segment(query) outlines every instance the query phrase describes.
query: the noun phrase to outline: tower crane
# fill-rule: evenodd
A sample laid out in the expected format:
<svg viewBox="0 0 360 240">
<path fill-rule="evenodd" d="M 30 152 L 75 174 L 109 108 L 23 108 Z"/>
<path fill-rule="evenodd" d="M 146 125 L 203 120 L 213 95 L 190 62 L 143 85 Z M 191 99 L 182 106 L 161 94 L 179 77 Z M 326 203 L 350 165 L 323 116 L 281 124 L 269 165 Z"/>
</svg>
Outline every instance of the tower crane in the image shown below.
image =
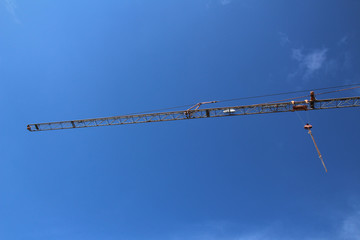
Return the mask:
<svg viewBox="0 0 360 240">
<path fill-rule="evenodd" d="M 352 107 L 360 107 L 360 96 L 356 97 L 333 98 L 320 100 L 315 98 L 313 91 L 310 95 L 310 100 L 298 101 L 278 102 L 268 103 L 249 105 L 199 109 L 200 106 L 205 104 L 216 103 L 217 101 L 199 103 L 186 110 L 165 112 L 139 114 L 108 117 L 76 120 L 42 123 L 36 123 L 27 125 L 27 129 L 31 132 L 80 128 L 106 126 L 121 125 L 143 123 L 157 122 L 194 119 L 205 118 L 224 117 L 246 115 L 287 112 L 319 110 Z"/>
<path fill-rule="evenodd" d="M 222 117 L 246 115 L 287 112 L 306 111 L 353 107 L 360 107 L 360 96 L 354 97 L 335 98 L 325 99 L 316 99 L 314 91 L 310 91 L 310 100 L 296 101 L 292 100 L 300 97 L 268 103 L 249 105 L 224 107 L 200 109 L 200 106 L 206 104 L 217 103 L 217 101 L 203 102 L 198 103 L 184 111 L 177 111 L 137 114 L 111 117 L 75 120 L 55 122 L 29 124 L 26 129 L 31 132 L 79 128 L 120 125 L 156 122 L 183 120 L 206 118 Z M 308 122 L 304 127 L 308 132 L 311 137 L 319 157 L 326 172 L 327 170 L 321 154 L 316 143 L 311 130 L 312 126 Z"/>
</svg>

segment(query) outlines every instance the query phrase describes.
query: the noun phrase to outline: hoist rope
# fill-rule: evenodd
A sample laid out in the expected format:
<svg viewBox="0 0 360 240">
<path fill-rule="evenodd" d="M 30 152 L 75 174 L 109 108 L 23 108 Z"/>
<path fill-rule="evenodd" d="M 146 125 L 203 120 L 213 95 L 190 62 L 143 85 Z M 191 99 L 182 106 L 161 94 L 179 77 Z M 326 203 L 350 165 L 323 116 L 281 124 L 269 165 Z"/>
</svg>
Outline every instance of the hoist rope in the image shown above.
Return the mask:
<svg viewBox="0 0 360 240">
<path fill-rule="evenodd" d="M 310 116 L 309 111 L 306 111 L 307 121 L 308 122 L 310 122 Z"/>
<path fill-rule="evenodd" d="M 296 114 L 299 119 L 304 126 L 305 124 L 305 123 L 303 119 L 300 115 L 298 111 L 295 111 Z"/>
</svg>

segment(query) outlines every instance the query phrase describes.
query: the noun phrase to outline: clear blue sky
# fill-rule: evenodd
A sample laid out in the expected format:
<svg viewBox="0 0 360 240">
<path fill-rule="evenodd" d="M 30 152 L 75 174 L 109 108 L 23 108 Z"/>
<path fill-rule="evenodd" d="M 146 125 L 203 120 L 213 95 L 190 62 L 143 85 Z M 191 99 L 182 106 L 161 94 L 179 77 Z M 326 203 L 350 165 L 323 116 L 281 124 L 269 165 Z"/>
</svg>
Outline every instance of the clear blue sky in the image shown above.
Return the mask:
<svg viewBox="0 0 360 240">
<path fill-rule="evenodd" d="M 31 123 L 111 116 L 200 102 L 349 84 L 360 83 L 360 2 L 353 0 L 338 1 L 282 0 L 154 0 L 96 0 L 56 1 L 0 0 L 0 98 L 1 120 L 0 143 L 0 239 L 11 240 L 145 239 L 176 240 L 291 240 L 360 239 L 360 116 L 358 108 L 320 111 L 299 114 L 314 125 L 313 131 L 329 171 L 326 175 L 309 136 L 295 113 L 271 114 L 229 118 L 196 120 L 32 133 L 26 131 L 26 125 Z M 353 90 L 346 93 L 326 95 L 332 97 L 360 95 L 360 91 Z M 260 103 L 268 98 L 231 103 L 236 104 Z"/>
</svg>

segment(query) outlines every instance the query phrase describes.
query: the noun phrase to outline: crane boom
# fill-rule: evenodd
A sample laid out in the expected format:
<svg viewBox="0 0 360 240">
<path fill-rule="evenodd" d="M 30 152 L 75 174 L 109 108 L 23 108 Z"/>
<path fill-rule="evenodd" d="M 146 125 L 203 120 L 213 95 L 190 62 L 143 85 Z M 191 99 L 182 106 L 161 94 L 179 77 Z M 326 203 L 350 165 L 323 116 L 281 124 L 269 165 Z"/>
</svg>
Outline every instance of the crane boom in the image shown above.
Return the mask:
<svg viewBox="0 0 360 240">
<path fill-rule="evenodd" d="M 335 108 L 356 107 L 360 107 L 360 97 L 346 97 L 344 98 L 337 98 L 318 100 L 314 99 L 310 100 L 285 102 L 281 103 L 269 103 L 250 105 L 227 107 L 212 108 L 191 110 L 154 113 L 127 115 L 111 117 L 78 120 L 44 123 L 28 124 L 27 128 L 30 132 L 54 130 L 91 127 L 119 125 L 140 123 L 157 122 L 203 118 L 220 117 L 258 114 L 284 112 L 330 109 Z"/>
</svg>

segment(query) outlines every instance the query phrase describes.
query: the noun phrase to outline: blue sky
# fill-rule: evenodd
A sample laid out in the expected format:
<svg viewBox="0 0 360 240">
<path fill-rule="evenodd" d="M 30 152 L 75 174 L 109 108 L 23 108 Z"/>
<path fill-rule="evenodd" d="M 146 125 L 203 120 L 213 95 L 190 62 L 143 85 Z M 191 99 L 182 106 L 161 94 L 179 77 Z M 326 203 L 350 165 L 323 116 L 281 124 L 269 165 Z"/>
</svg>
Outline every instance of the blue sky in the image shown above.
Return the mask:
<svg viewBox="0 0 360 240">
<path fill-rule="evenodd" d="M 358 108 L 320 111 L 299 114 L 300 118 L 313 124 L 313 132 L 329 171 L 326 175 L 312 143 L 297 115 L 293 113 L 271 114 L 229 118 L 197 120 L 33 133 L 26 131 L 26 125 L 32 123 L 111 116 L 194 103 L 356 83 L 360 82 L 360 58 L 359 1 L 216 0 L 148 1 L 143 0 L 73 1 L 50 1 L 0 0 L 0 106 L 2 113 L 0 140 L 0 239 L 139 239 L 242 240 L 305 239 L 310 240 L 335 239 L 360 240 L 360 151 L 359 147 L 360 116 Z M 269 98 L 229 102 L 233 105 L 258 103 L 274 100 Z M 320 97 L 360 96 L 360 91 L 353 90 Z"/>
</svg>

